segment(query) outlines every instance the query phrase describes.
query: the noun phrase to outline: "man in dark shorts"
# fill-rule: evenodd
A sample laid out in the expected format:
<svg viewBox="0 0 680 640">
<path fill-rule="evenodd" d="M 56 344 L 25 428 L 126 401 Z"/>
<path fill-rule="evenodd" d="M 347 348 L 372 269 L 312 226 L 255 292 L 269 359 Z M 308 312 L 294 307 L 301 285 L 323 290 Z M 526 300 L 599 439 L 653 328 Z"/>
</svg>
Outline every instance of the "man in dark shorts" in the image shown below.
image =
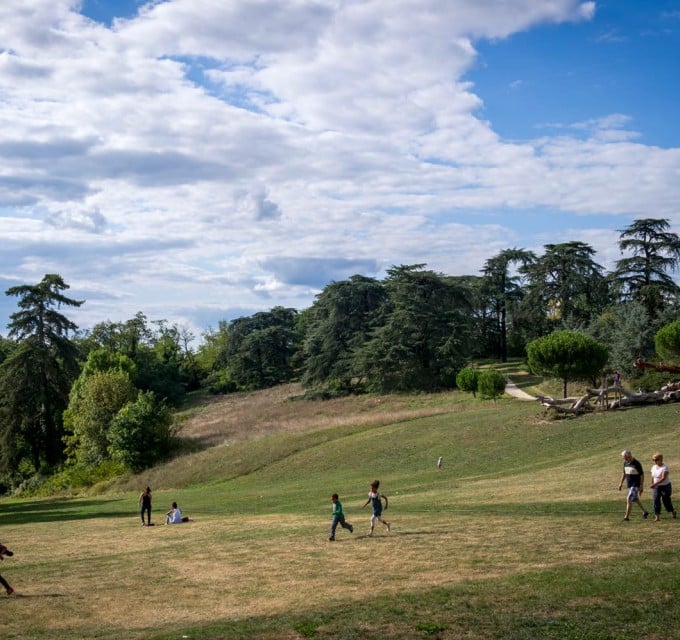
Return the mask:
<svg viewBox="0 0 680 640">
<path fill-rule="evenodd" d="M 634 458 L 630 450 L 625 450 L 620 454 L 623 458 L 623 471 L 618 488 L 621 491 L 625 479 L 628 490 L 625 514 L 623 520 L 628 522 L 633 503 L 637 503 L 643 513 L 642 516 L 646 520 L 649 514 L 642 504 L 640 497 L 642 493 L 644 484 L 644 472 L 641 463 Z"/>
</svg>

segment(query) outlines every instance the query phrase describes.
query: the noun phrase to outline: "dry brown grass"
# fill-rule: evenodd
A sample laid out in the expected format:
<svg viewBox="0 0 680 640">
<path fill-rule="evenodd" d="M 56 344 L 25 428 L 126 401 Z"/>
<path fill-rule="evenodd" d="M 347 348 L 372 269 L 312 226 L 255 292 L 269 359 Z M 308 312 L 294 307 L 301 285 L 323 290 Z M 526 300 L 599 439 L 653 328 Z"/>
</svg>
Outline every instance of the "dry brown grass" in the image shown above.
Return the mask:
<svg viewBox="0 0 680 640">
<path fill-rule="evenodd" d="M 106 505 L 76 502 L 37 514 L 52 521 L 33 520 L 28 504 L 24 523 L 2 526 L 3 541 L 11 541 L 16 555 L 0 566 L 17 593 L 1 603 L 2 637 L 14 640 L 143 639 L 160 632 L 183 631 L 210 623 L 234 624 L 250 617 L 304 615 L 356 606 L 377 594 L 381 600 L 412 597 L 429 610 L 428 591 L 469 587 L 468 608 L 476 607 L 476 586 L 534 573 L 518 615 L 531 616 L 535 602 L 534 583 L 537 590 L 549 588 L 551 576 L 572 568 L 585 572 L 606 562 L 625 567 L 650 548 L 674 559 L 678 552 L 677 522 L 666 518 L 659 524 L 636 518 L 621 524 L 625 495 L 616 491 L 619 466 L 607 439 L 592 452 L 584 445 L 582 455 L 562 459 L 561 447 L 540 452 L 540 468 L 533 451 L 499 450 L 493 441 L 504 433 L 495 431 L 487 443 L 474 441 L 481 458 L 449 481 L 433 468 L 417 476 L 418 490 L 395 495 L 385 515 L 394 523 L 390 537 L 379 527 L 375 538 L 365 537 L 370 513 L 348 499 L 344 509 L 356 532 L 339 531 L 336 543 L 326 542 L 329 512 L 300 502 L 294 512 L 205 512 L 188 525 L 141 527 L 134 509 L 141 479 L 129 484 L 135 492 L 101 499 Z M 322 402 L 292 402 L 300 388 L 290 386 L 261 393 L 211 399 L 185 420 L 182 434 L 207 443 L 248 443 L 248 447 L 280 441 L 278 432 L 311 432 L 340 425 L 385 424 L 417 416 L 471 410 L 463 416 L 468 424 L 478 404 L 456 394 L 389 397 L 389 401 L 369 396 Z M 636 448 L 639 438 L 655 448 L 658 431 L 669 441 L 677 442 L 677 420 L 647 411 L 644 427 L 616 424 Z M 225 448 L 218 445 L 149 473 L 149 477 L 163 473 L 177 481 L 197 480 L 212 470 L 208 462 Z M 266 492 L 270 484 L 221 483 L 217 499 L 237 498 L 250 508 L 250 491 Z M 369 613 L 355 624 L 389 638 L 390 612 L 377 621 Z M 496 477 L 493 456 L 497 450 L 517 463 Z M 288 627 L 277 636 L 268 630 L 257 638 L 302 638 Z M 413 638 L 413 627 L 402 625 L 400 638 Z M 206 485 L 191 490 L 207 496 L 216 485 Z M 506 594 L 509 608 L 520 606 Z M 574 429 L 573 437 L 591 432 Z M 427 446 L 430 437 L 424 432 L 422 446 Z M 481 409 L 484 423 L 491 417 Z M 551 432 L 546 424 L 546 446 Z M 435 621 L 427 612 L 424 622 Z"/>
<path fill-rule="evenodd" d="M 154 487 L 181 487 L 198 482 L 205 482 L 219 474 L 227 475 L 221 467 L 222 447 L 265 438 L 274 434 L 292 434 L 346 427 L 360 427 L 384 425 L 420 417 L 465 410 L 471 401 L 469 396 L 451 392 L 437 394 L 369 395 L 352 396 L 327 400 L 303 401 L 303 388 L 297 384 L 288 384 L 270 389 L 219 396 L 205 396 L 200 398 L 192 408 L 180 414 L 178 435 L 188 444 L 188 448 L 200 450 L 190 456 L 183 456 L 145 473 L 143 478 L 130 478 L 116 482 L 114 488 L 124 491 L 138 490 L 141 484 L 149 484 Z M 248 472 L 247 468 L 239 468 L 237 472 Z"/>
<path fill-rule="evenodd" d="M 208 447 L 266 436 L 279 431 L 292 432 L 359 424 L 369 425 L 384 424 L 417 417 L 450 411 L 453 394 L 445 393 L 433 396 L 424 394 L 406 394 L 402 396 L 382 396 L 370 395 L 356 396 L 319 401 L 301 401 L 304 390 L 299 384 L 289 384 L 250 393 L 243 392 L 222 396 L 206 396 L 200 399 L 198 407 L 188 412 L 188 417 L 182 422 L 180 435 Z"/>
<path fill-rule="evenodd" d="M 17 539 L 14 567 L 3 566 L 18 592 L 3 604 L 3 637 L 16 638 L 46 637 L 53 638 L 143 638 L 154 632 L 219 620 L 320 610 L 337 604 L 359 602 L 378 589 L 382 597 L 408 592 L 569 565 L 584 566 L 609 558 L 628 560 L 631 546 L 640 534 L 640 524 L 621 531 L 620 524 L 590 517 L 537 519 L 516 514 L 484 514 L 482 506 L 480 513 L 452 517 L 448 514 L 400 514 L 389 537 L 382 532 L 372 539 L 362 535 L 366 517 L 355 520 L 356 533 L 341 532 L 336 543 L 325 542 L 325 523 L 311 523 L 277 515 L 242 518 L 206 518 L 186 526 L 141 528 L 136 520 L 99 519 L 31 525 L 31 541 L 21 541 L 19 528 L 7 527 L 3 535 Z M 658 547 L 673 552 L 678 547 L 672 536 L 658 537 Z"/>
</svg>

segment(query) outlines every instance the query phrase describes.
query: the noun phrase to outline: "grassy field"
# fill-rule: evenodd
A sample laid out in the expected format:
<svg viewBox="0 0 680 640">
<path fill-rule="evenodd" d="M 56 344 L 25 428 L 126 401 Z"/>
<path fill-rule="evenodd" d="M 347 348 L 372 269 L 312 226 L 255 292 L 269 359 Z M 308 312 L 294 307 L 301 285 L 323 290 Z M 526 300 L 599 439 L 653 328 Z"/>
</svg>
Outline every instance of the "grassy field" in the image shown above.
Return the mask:
<svg viewBox="0 0 680 640">
<path fill-rule="evenodd" d="M 621 469 L 620 450 L 629 447 L 648 471 L 654 450 L 662 450 L 675 478 L 680 472 L 680 405 L 654 406 L 546 421 L 539 404 L 504 398 L 495 403 L 455 393 L 390 397 L 369 396 L 324 402 L 296 401 L 300 389 L 291 387 L 203 402 L 185 412 L 182 431 L 192 452 L 141 476 L 75 499 L 0 500 L 0 539 L 16 552 L 0 568 L 17 593 L 0 601 L 3 638 L 29 640 L 92 638 L 111 639 L 482 638 L 657 639 L 680 638 L 680 522 L 663 513 L 661 523 L 643 520 L 637 510 L 629 522 L 622 522 L 626 494 L 617 490 Z M 158 526 L 173 499 L 196 521 L 178 526 L 140 527 L 136 499 L 147 481 L 154 490 L 154 521 Z M 370 510 L 360 508 L 375 477 L 391 501 L 385 517 L 392 522 L 391 534 L 380 528 L 367 538 Z M 339 530 L 336 542 L 327 542 L 331 492 L 338 492 L 355 533 Z M 646 489 L 642 500 L 651 510 L 651 492 Z M 444 457 L 441 471 L 434 466 L 439 455 Z"/>
</svg>

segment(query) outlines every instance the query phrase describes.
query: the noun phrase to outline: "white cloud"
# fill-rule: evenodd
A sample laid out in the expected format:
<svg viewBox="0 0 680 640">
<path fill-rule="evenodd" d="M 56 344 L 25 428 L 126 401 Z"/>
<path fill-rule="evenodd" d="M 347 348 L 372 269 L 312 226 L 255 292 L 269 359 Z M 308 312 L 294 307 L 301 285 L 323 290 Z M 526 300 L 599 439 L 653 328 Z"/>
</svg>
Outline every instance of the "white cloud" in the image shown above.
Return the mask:
<svg viewBox="0 0 680 640">
<path fill-rule="evenodd" d="M 372 1 L 254 0 L 250 1 L 174 0 L 144 5 L 136 17 L 115 20 L 111 28 L 80 16 L 76 0 L 5 0 L 0 7 L 0 230 L 6 248 L 0 255 L 0 273 L 7 283 L 38 281 L 48 270 L 61 273 L 80 297 L 89 298 L 77 317 L 87 324 L 144 311 L 149 316 L 192 320 L 274 305 L 306 307 L 327 278 L 340 278 L 362 270 L 378 275 L 393 263 L 422 262 L 448 273 L 476 273 L 492 252 L 524 242 L 509 222 L 509 213 L 548 209 L 563 215 L 667 216 L 677 224 L 679 150 L 637 145 L 629 116 L 593 114 L 591 121 L 563 125 L 558 134 L 520 143 L 503 140 L 479 114 L 483 101 L 463 76 L 477 62 L 477 39 L 501 39 L 542 24 L 593 20 L 596 3 L 571 0 L 410 0 Z"/>
<path fill-rule="evenodd" d="M 595 15 L 596 9 L 596 2 L 588 1 L 589 2 L 584 2 L 579 6 L 578 10 L 579 16 L 585 20 L 592 20 Z"/>
</svg>

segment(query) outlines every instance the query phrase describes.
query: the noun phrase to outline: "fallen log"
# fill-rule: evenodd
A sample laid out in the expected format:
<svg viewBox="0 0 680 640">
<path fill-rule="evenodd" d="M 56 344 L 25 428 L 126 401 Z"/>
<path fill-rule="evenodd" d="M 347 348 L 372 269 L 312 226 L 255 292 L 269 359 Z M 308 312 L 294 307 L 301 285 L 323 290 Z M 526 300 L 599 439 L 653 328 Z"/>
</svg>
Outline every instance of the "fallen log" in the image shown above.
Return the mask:
<svg viewBox="0 0 680 640">
<path fill-rule="evenodd" d="M 559 413 L 578 414 L 591 409 L 588 403 L 591 397 L 591 394 L 587 394 L 579 398 L 570 398 L 556 399 L 550 396 L 542 396 L 537 398 L 544 407 L 554 410 Z"/>
<path fill-rule="evenodd" d="M 577 415 L 584 412 L 594 410 L 590 400 L 596 400 L 596 404 L 607 410 L 630 406 L 650 404 L 655 404 L 680 401 L 680 382 L 676 383 L 670 383 L 658 391 L 648 392 L 640 390 L 636 392 L 619 386 L 596 389 L 589 388 L 584 395 L 578 398 L 572 397 L 557 399 L 550 396 L 538 396 L 537 400 L 545 407 L 558 413 Z M 613 396 L 611 402 L 609 396 Z"/>
<path fill-rule="evenodd" d="M 653 369 L 657 371 L 673 373 L 680 374 L 680 366 L 663 364 L 664 363 L 656 364 L 645 361 L 641 359 L 636 359 L 632 365 L 637 368 L 642 368 Z"/>
</svg>

